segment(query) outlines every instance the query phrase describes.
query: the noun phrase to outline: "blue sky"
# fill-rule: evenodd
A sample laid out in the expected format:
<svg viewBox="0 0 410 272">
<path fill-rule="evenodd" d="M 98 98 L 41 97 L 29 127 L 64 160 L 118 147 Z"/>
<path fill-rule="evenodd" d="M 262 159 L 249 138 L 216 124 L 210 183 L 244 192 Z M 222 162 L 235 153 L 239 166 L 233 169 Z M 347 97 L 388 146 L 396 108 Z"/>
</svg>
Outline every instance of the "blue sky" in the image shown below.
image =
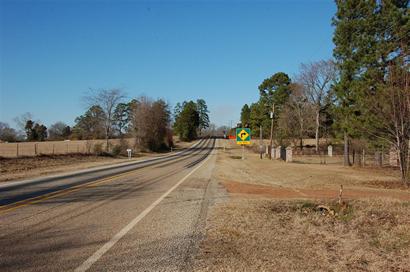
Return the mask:
<svg viewBox="0 0 410 272">
<path fill-rule="evenodd" d="M 225 125 L 238 120 L 241 107 L 258 99 L 258 85 L 267 77 L 279 71 L 287 72 L 291 77 L 297 73 L 300 63 L 331 58 L 333 48 L 331 19 L 336 9 L 333 1 L 150 1 L 8 1 L 0 0 L 0 120 L 14 126 L 13 118 L 26 112 L 31 112 L 35 120 L 39 120 L 48 125 L 60 120 L 72 125 L 75 118 L 85 111 L 81 98 L 89 88 L 122 88 L 130 98 L 145 95 L 155 98 L 164 98 L 173 106 L 180 101 L 202 98 L 207 101 L 211 114 L 211 121 L 219 125 Z"/>
</svg>

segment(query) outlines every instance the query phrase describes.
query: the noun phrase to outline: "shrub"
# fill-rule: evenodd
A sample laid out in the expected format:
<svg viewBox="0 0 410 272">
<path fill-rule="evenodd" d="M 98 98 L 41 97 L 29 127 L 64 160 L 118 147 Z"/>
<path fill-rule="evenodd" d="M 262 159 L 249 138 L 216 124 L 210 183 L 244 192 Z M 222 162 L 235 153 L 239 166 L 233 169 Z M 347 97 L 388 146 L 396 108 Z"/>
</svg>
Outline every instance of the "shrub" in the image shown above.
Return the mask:
<svg viewBox="0 0 410 272">
<path fill-rule="evenodd" d="M 97 155 L 102 155 L 103 153 L 103 144 L 101 143 L 96 143 L 94 146 L 94 153 Z"/>
<path fill-rule="evenodd" d="M 112 152 L 111 152 L 113 156 L 119 156 L 121 153 L 123 149 L 121 145 L 114 145 L 112 149 Z"/>
</svg>

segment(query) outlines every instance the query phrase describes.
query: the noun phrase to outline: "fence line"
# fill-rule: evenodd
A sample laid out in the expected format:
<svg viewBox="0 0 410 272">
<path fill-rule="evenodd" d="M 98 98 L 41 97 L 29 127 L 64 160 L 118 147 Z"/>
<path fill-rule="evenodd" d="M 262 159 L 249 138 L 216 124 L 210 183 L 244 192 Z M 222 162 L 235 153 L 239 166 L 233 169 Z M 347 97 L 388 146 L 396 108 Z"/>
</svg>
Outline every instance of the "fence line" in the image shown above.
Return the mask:
<svg viewBox="0 0 410 272">
<path fill-rule="evenodd" d="M 398 151 L 393 148 L 383 148 L 377 149 L 369 148 L 365 148 L 358 146 L 357 147 L 351 146 L 350 154 L 349 155 L 351 164 L 361 166 L 388 166 L 399 167 Z M 314 147 L 304 147 L 303 150 L 296 145 L 291 144 L 287 146 L 292 148 L 292 155 L 296 161 L 302 162 L 302 161 L 327 164 L 328 163 L 343 164 L 344 154 L 343 146 L 341 143 L 332 145 L 321 144 L 317 152 Z M 254 152 L 259 153 L 262 149 L 266 157 L 268 154 L 269 141 L 264 139 L 261 147 L 259 140 L 255 140 L 250 147 Z M 315 139 L 304 139 L 304 143 L 314 140 Z M 409 156 L 408 160 L 410 161 L 410 144 L 409 147 Z M 331 151 L 328 150 L 329 146 L 331 146 Z M 286 146 L 283 146 L 284 149 Z"/>
<path fill-rule="evenodd" d="M 75 140 L 73 141 L 56 141 L 34 142 L 5 143 L 0 143 L 0 157 L 12 158 L 26 156 L 52 155 L 73 154 L 91 154 L 95 152 L 96 145 L 101 145 L 102 150 L 106 151 L 106 140 Z M 135 148 L 135 138 L 128 138 L 123 140 L 122 144 L 123 144 L 130 148 Z M 109 147 L 111 148 L 116 145 L 121 145 L 121 139 L 109 139 Z"/>
</svg>

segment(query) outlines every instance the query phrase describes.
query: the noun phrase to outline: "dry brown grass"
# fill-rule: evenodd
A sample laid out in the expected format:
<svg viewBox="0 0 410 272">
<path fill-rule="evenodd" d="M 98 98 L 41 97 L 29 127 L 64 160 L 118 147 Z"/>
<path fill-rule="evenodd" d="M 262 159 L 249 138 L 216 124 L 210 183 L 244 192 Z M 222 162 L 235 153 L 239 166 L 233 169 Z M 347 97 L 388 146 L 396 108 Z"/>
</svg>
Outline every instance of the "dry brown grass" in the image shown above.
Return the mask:
<svg viewBox="0 0 410 272">
<path fill-rule="evenodd" d="M 227 144 L 225 151 L 219 150 L 213 178 L 225 187 L 230 197 L 228 202 L 215 205 L 208 218 L 205 238 L 202 243 L 194 265 L 195 271 L 410 271 L 410 189 L 400 186 L 399 172 L 390 168 L 348 168 L 335 163 L 321 164 L 311 158 L 301 159 L 304 163 L 287 163 L 278 161 L 260 160 L 258 155 L 248 151 L 245 160 L 236 159 L 242 151 L 231 142 Z M 344 186 L 343 200 L 349 204 L 342 210 L 336 201 L 338 196 L 340 185 Z M 316 207 L 320 204 L 330 207 L 333 213 Z"/>
<path fill-rule="evenodd" d="M 29 142 L 11 143 L 0 143 L 0 157 L 9 158 L 23 157 L 45 155 L 83 154 L 95 154 L 96 145 L 104 151 L 106 148 L 106 141 L 101 139 L 99 140 L 82 140 L 60 141 Z M 127 138 L 123 139 L 110 139 L 109 142 L 111 148 L 117 145 L 123 145 L 124 149 L 129 148 L 133 149 L 135 152 L 139 151 L 134 138 Z M 180 141 L 178 137 L 175 135 L 173 139 L 177 149 L 188 147 L 191 143 Z"/>
<path fill-rule="evenodd" d="M 319 158 L 310 156 L 298 156 L 296 163 L 286 163 L 282 161 L 274 160 L 272 161 L 266 158 L 260 160 L 258 154 L 254 153 L 250 150 L 246 150 L 245 160 L 234 159 L 240 157 L 242 150 L 232 141 L 224 141 L 223 145 L 227 147 L 225 151 L 221 150 L 218 155 L 218 162 L 215 175 L 218 180 L 232 180 L 252 184 L 297 188 L 324 189 L 324 188 L 336 190 L 342 185 L 348 189 L 353 187 L 358 188 L 387 188 L 402 189 L 397 186 L 400 181 L 400 175 L 398 169 L 387 168 L 367 167 L 363 168 L 357 167 L 345 167 L 337 162 L 338 158 L 327 158 L 328 164 L 321 164 L 318 162 Z"/>
<path fill-rule="evenodd" d="M 389 201 L 378 199 L 371 201 L 358 200 L 351 202 L 345 211 L 334 216 L 318 211 L 315 207 L 322 202 L 261 200 L 236 198 L 228 204 L 220 205 L 215 208 L 208 222 L 207 233 L 207 239 L 203 241 L 200 251 L 195 263 L 195 270 L 200 271 L 410 271 L 410 202 Z M 335 206 L 334 202 L 325 204 Z"/>
<path fill-rule="evenodd" d="M 69 155 L 43 156 L 15 158 L 0 158 L 0 182 L 5 181 L 24 178 L 30 178 L 41 175 L 81 169 L 102 165 L 116 163 L 126 161 L 123 159 L 91 155 L 71 154 Z"/>
</svg>

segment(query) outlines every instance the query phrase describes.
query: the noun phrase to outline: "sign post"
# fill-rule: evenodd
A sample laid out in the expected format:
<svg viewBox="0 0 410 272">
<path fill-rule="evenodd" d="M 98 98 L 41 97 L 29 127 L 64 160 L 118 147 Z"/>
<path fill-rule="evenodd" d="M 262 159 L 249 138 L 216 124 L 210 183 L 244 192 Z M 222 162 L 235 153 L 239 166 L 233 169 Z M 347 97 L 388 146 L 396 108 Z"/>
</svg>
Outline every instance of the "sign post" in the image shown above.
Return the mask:
<svg viewBox="0 0 410 272">
<path fill-rule="evenodd" d="M 249 145 L 251 142 L 251 133 L 249 128 L 237 128 L 236 131 L 236 143 L 242 145 L 242 160 L 244 160 L 245 146 L 245 145 Z"/>
</svg>

